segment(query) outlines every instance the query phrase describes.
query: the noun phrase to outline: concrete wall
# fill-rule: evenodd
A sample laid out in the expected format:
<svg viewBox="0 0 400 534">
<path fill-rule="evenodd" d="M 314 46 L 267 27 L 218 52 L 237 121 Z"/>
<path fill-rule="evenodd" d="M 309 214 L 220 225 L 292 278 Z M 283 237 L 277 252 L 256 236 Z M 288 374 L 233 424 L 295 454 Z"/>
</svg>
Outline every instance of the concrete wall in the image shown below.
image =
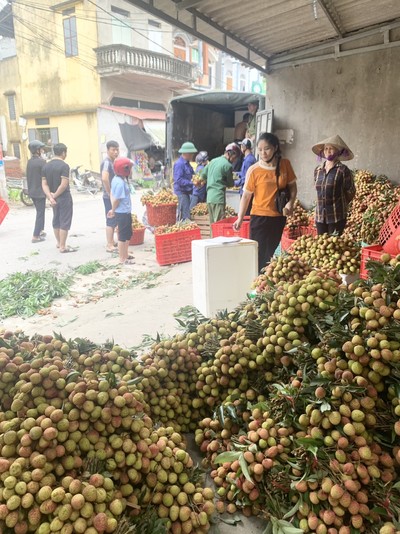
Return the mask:
<svg viewBox="0 0 400 534">
<path fill-rule="evenodd" d="M 367 169 L 377 174 L 386 174 L 393 182 L 400 183 L 400 160 L 398 156 L 400 148 L 399 126 L 400 122 L 400 47 L 387 50 L 360 54 L 337 60 L 328 60 L 280 70 L 267 76 L 267 107 L 272 106 L 274 110 L 274 129 L 294 128 L 294 144 L 283 146 L 283 152 L 291 161 L 298 178 L 299 198 L 305 205 L 311 205 L 315 198 L 313 183 L 313 171 L 317 163 L 316 157 L 311 150 L 312 145 L 328 136 L 339 134 L 354 152 L 355 158 L 347 164 L 352 169 Z"/>
</svg>

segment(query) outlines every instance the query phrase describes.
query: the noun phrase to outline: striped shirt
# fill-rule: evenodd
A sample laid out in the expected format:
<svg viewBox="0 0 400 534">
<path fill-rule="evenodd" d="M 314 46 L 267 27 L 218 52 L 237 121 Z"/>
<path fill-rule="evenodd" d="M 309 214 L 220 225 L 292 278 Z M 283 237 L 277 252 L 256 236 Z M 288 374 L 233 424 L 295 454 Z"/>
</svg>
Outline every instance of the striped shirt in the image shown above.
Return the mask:
<svg viewBox="0 0 400 534">
<path fill-rule="evenodd" d="M 346 198 L 346 193 L 353 196 L 355 192 L 355 186 L 351 171 L 347 166 L 340 162 L 336 163 L 334 167 L 327 173 L 325 171 L 325 162 L 315 169 L 314 174 L 315 185 L 317 193 L 316 216 L 316 222 L 332 224 L 347 218 L 348 206 L 348 201 Z"/>
</svg>

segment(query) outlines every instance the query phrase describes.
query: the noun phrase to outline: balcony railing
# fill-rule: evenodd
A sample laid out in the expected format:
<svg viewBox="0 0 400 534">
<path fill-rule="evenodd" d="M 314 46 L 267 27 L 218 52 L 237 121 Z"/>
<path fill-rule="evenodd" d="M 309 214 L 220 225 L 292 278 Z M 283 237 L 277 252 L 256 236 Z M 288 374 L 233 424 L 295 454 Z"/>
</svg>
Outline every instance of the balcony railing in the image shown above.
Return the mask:
<svg viewBox="0 0 400 534">
<path fill-rule="evenodd" d="M 196 71 L 194 66 L 189 63 L 167 55 L 143 49 L 121 45 L 110 45 L 101 47 L 95 49 L 97 56 L 97 69 L 100 75 L 112 75 L 121 70 L 128 71 L 139 72 L 162 77 L 168 77 L 169 79 L 189 84 L 195 81 L 196 77 Z"/>
</svg>

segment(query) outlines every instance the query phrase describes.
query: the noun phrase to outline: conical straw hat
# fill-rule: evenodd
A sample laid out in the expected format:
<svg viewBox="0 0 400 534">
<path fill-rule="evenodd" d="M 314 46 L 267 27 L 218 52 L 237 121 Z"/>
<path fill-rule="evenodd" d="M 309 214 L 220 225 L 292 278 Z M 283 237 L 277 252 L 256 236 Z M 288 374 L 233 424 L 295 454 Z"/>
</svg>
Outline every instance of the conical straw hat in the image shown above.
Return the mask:
<svg viewBox="0 0 400 534">
<path fill-rule="evenodd" d="M 343 161 L 347 161 L 353 159 L 354 155 L 347 145 L 339 135 L 336 135 L 325 139 L 319 142 L 312 147 L 312 151 L 317 155 L 323 157 L 324 146 L 329 144 L 335 146 L 339 150 L 343 150 L 343 153 L 339 155 L 338 160 Z"/>
</svg>

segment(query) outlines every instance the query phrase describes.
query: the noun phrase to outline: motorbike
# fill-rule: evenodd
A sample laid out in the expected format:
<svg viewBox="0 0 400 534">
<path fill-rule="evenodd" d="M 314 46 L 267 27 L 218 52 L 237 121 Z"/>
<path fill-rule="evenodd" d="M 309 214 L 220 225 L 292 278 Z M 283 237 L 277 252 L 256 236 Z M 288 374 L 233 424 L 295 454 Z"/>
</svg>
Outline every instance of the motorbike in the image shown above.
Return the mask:
<svg viewBox="0 0 400 534">
<path fill-rule="evenodd" d="M 21 200 L 23 204 L 30 207 L 33 206 L 33 199 L 29 196 L 28 191 L 26 179 L 18 179 L 6 178 L 6 185 L 9 192 L 9 197 L 12 199 L 17 200 L 18 197 Z"/>
<path fill-rule="evenodd" d="M 86 192 L 94 196 L 99 191 L 99 187 L 98 183 L 89 170 L 86 170 L 83 172 L 79 170 L 83 165 L 78 166 L 70 170 L 72 182 L 74 186 L 78 192 Z"/>
</svg>

